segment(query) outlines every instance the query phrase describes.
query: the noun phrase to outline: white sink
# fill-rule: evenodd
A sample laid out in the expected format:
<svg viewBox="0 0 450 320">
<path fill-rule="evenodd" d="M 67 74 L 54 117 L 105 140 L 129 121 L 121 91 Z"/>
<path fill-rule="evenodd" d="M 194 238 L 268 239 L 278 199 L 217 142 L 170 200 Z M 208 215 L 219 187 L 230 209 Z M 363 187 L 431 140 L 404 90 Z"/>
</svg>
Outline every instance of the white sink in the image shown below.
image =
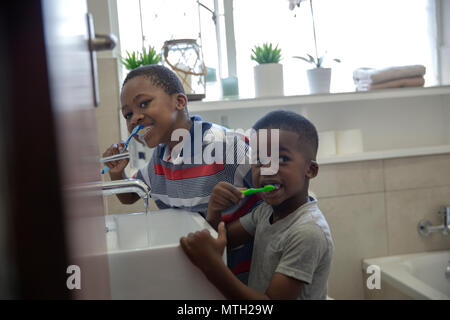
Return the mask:
<svg viewBox="0 0 450 320">
<path fill-rule="evenodd" d="M 208 229 L 213 237 L 217 238 L 217 233 L 199 214 L 176 209 L 167 209 L 156 211 L 150 211 L 147 215 L 143 213 L 112 215 L 106 217 L 108 257 L 109 262 L 111 293 L 112 299 L 224 299 L 223 295 L 209 282 L 200 270 L 191 263 L 179 245 L 180 238 L 191 232 Z M 226 252 L 223 257 L 226 264 Z"/>
</svg>

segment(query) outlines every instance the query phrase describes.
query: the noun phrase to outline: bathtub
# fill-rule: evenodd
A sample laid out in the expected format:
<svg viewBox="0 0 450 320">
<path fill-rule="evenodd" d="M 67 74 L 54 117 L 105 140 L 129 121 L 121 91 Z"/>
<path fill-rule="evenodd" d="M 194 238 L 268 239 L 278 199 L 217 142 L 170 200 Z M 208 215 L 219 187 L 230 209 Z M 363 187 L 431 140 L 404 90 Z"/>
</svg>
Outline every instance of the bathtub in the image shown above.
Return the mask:
<svg viewBox="0 0 450 320">
<path fill-rule="evenodd" d="M 450 280 L 445 277 L 445 270 L 449 263 L 450 257 L 450 251 L 436 251 L 432 252 L 382 257 L 378 258 L 364 259 L 362 264 L 364 277 L 364 285 L 366 292 L 366 298 L 371 299 L 421 299 L 444 300 L 450 300 Z M 379 266 L 381 283 L 381 288 L 373 288 L 369 290 L 367 284 L 367 278 L 374 275 L 373 270 L 367 271 L 370 265 Z M 373 276 L 371 282 L 373 286 Z"/>
</svg>

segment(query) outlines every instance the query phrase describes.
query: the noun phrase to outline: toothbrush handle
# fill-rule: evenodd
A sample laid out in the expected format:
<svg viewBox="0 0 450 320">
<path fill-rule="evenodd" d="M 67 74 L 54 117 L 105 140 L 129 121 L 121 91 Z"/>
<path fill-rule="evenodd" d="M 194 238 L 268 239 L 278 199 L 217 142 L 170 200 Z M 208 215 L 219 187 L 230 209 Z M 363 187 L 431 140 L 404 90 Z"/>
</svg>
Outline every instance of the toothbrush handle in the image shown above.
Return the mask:
<svg viewBox="0 0 450 320">
<path fill-rule="evenodd" d="M 266 191 L 270 191 L 274 189 L 275 188 L 271 185 L 268 185 L 262 188 L 250 188 L 245 190 L 241 190 L 242 193 L 246 196 L 261 192 Z"/>
<path fill-rule="evenodd" d="M 104 168 L 103 168 L 101 173 L 102 175 L 109 171 L 111 169 L 106 165 L 105 164 Z M 128 140 L 125 144 L 123 149 L 119 151 L 119 154 L 121 154 L 127 149 L 129 141 Z"/>
<path fill-rule="evenodd" d="M 124 145 L 124 148 L 118 152 L 120 153 L 118 154 L 122 154 L 125 150 L 126 151 L 129 144 L 132 138 L 140 129 L 144 128 L 144 127 L 140 125 L 135 128 L 130 136 L 129 136 Z M 106 165 L 105 165 L 101 173 L 102 175 L 110 170 L 108 166 Z"/>
<path fill-rule="evenodd" d="M 110 170 L 110 169 L 106 164 L 102 170 L 101 174 L 104 174 Z"/>
<path fill-rule="evenodd" d="M 246 196 L 253 195 L 251 194 L 257 193 L 263 190 L 257 189 L 247 189 L 245 190 L 241 190 L 242 193 Z"/>
</svg>

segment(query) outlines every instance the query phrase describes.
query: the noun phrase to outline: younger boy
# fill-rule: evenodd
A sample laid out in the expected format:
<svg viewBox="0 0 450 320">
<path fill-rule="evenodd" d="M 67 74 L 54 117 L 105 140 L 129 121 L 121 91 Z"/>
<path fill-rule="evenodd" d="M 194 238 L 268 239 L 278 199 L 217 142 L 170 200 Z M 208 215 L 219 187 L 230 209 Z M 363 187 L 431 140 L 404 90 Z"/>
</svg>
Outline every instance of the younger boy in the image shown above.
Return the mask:
<svg viewBox="0 0 450 320">
<path fill-rule="evenodd" d="M 318 137 L 316 129 L 312 123 L 296 113 L 285 111 L 273 111 L 261 119 L 253 126 L 260 138 L 261 129 L 268 129 L 268 136 L 273 133 L 272 129 L 279 129 L 279 172 L 269 175 L 261 175 L 262 164 L 259 160 L 262 152 L 258 150 L 258 163 L 252 166 L 252 174 L 255 187 L 274 185 L 276 190 L 261 193 L 264 202 L 247 215 L 225 226 L 220 220 L 221 211 L 231 204 L 237 203 L 244 197 L 239 189 L 222 181 L 214 188 L 208 208 L 207 221 L 218 230 L 218 238 L 214 239 L 207 231 L 196 232 L 180 239 L 181 246 L 190 259 L 223 294 L 227 299 L 327 299 L 327 283 L 333 251 L 333 243 L 329 227 L 317 204 L 317 200 L 308 195 L 309 180 L 318 174 L 318 165 L 315 160 L 318 146 Z M 254 235 L 254 246 L 248 286 L 237 281 L 222 262 L 221 256 L 226 245 L 233 247 L 245 242 Z M 268 144 L 266 149 L 278 148 Z"/>
<path fill-rule="evenodd" d="M 212 189 L 217 183 L 224 181 L 238 187 L 251 187 L 251 168 L 248 161 L 227 163 L 223 161 L 205 162 L 204 156 L 205 150 L 223 148 L 223 155 L 235 154 L 235 159 L 246 155 L 249 146 L 245 136 L 234 133 L 233 143 L 227 143 L 225 136 L 230 138 L 227 129 L 218 125 L 204 121 L 198 116 L 189 117 L 187 106 L 187 98 L 181 82 L 174 72 L 162 65 L 147 65 L 130 71 L 123 83 L 121 94 L 122 113 L 125 119 L 129 133 L 138 125 L 144 126 L 143 135 L 134 138 L 150 148 L 155 148 L 151 160 L 137 172 L 136 178 L 145 182 L 151 189 L 151 195 L 159 209 L 170 208 L 178 208 L 201 213 L 205 218 Z M 242 281 L 246 282 L 250 263 L 252 242 L 229 253 L 228 258 L 230 268 Z M 223 214 L 222 219 L 227 222 L 232 221 L 245 214 L 260 201 L 260 197 L 254 196 Z M 130 160 L 126 159 L 107 163 L 112 181 L 126 178 L 123 171 Z M 133 193 L 116 195 L 123 204 L 132 204 L 140 198 Z M 107 149 L 103 156 L 110 156 L 119 153 L 124 144 L 117 144 Z M 176 132 L 184 132 L 189 133 L 185 141 L 173 136 Z"/>
</svg>

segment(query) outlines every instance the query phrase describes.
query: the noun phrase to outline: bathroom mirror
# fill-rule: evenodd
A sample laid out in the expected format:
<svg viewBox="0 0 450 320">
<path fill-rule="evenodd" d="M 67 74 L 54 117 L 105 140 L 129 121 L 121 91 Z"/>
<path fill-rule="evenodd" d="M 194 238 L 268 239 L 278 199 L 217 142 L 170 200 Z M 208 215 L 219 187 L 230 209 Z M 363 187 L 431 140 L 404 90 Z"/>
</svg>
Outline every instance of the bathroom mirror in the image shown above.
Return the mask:
<svg viewBox="0 0 450 320">
<path fill-rule="evenodd" d="M 308 1 L 303 1 L 300 7 L 289 11 L 289 0 L 259 1 L 248 0 L 200 1 L 208 10 L 194 1 L 184 1 L 177 11 L 165 8 L 171 1 L 104 1 L 115 7 L 97 11 L 104 19 L 103 28 L 115 27 L 112 33 L 119 33 L 122 51 L 139 49 L 144 45 L 160 45 L 184 25 L 174 24 L 172 19 L 161 21 L 166 16 L 186 13 L 196 27 L 200 21 L 204 59 L 208 67 L 216 69 L 218 80 L 234 74 L 239 78 L 239 100 L 221 100 L 219 81 L 207 84 L 207 97 L 202 101 L 189 103 L 190 113 L 201 115 L 204 119 L 233 128 L 249 128 L 257 118 L 274 109 L 283 108 L 295 111 L 309 118 L 315 123 L 329 150 L 320 159 L 320 174 L 311 184 L 333 232 L 337 250 L 329 282 L 330 296 L 336 299 L 369 299 L 376 291 L 365 292 L 369 274 L 362 264 L 363 260 L 379 257 L 403 256 L 397 261 L 418 261 L 430 251 L 444 251 L 429 261 L 437 261 L 443 278 L 443 265 L 448 256 L 448 239 L 436 234 L 433 239 L 424 239 L 416 232 L 417 223 L 426 216 L 435 224 L 439 223 L 438 208 L 450 198 L 450 179 L 448 166 L 450 150 L 450 98 L 449 44 L 450 2 L 436 0 L 400 1 L 344 0 L 340 1 L 322 0 L 313 1 L 318 50 L 343 62 L 333 64 L 333 82 L 330 95 L 308 95 L 306 70 L 311 66 L 293 57 L 315 52 Z M 118 60 L 120 51 L 98 57 L 101 106 L 96 110 L 100 153 L 111 144 L 127 137 L 127 132 L 121 119 L 119 96 L 124 72 Z M 253 97 L 253 71 L 248 48 L 256 42 L 280 42 L 285 66 L 285 96 L 258 100 Z M 422 64 L 426 66 L 426 88 L 401 89 L 364 93 L 354 93 L 353 69 L 366 66 L 378 68 L 403 64 Z M 106 200 L 109 214 L 141 212 L 144 205 L 122 206 L 113 196 Z M 212 16 L 215 1 L 220 14 L 216 22 L 223 27 L 219 39 Z M 232 11 L 234 36 L 231 40 L 225 30 L 230 27 L 228 2 L 233 2 Z M 156 35 L 151 26 L 157 22 L 164 26 Z M 135 169 L 147 161 L 151 151 L 144 150 L 146 159 L 135 165 Z M 284 19 L 278 23 L 269 23 L 275 14 Z M 339 140 L 346 142 L 345 152 L 335 144 Z M 91 0 L 87 2 L 93 8 L 103 1 Z M 351 139 L 341 139 L 344 132 L 353 133 Z M 234 46 L 236 60 L 228 59 Z M 215 94 L 208 98 L 208 85 Z M 411 253 L 421 254 L 416 257 L 402 257 Z M 108 21 L 115 9 L 118 15 Z M 254 27 L 266 21 L 264 28 Z M 354 226 L 354 232 L 349 232 L 348 225 Z M 398 295 L 383 298 L 395 299 Z M 252 20 L 249 28 L 250 11 Z"/>
</svg>

